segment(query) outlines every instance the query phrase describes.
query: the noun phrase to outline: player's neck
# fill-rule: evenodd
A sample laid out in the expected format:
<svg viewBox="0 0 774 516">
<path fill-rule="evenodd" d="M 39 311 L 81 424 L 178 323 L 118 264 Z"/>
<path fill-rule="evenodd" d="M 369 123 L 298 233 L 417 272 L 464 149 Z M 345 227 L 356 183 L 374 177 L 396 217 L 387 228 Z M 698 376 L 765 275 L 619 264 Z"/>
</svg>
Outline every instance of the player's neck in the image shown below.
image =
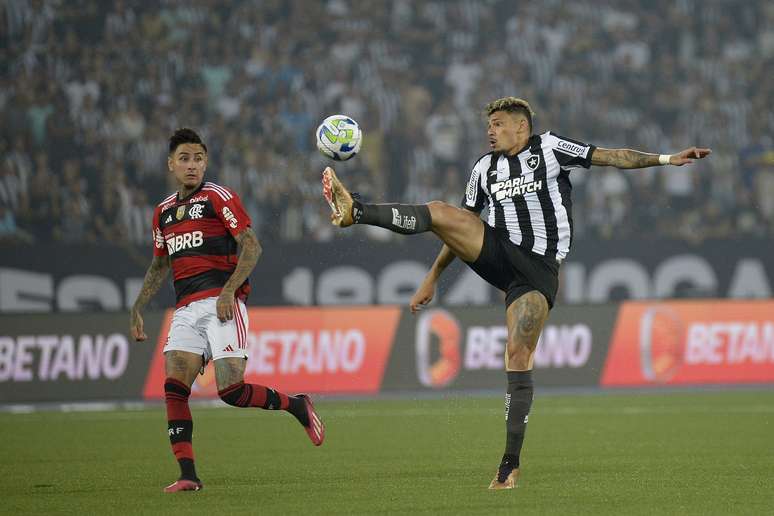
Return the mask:
<svg viewBox="0 0 774 516">
<path fill-rule="evenodd" d="M 183 199 L 189 196 L 201 187 L 201 183 L 200 183 L 193 187 L 188 187 L 184 185 L 179 185 L 178 192 L 178 198 Z"/>
<path fill-rule="evenodd" d="M 513 156 L 517 154 L 523 150 L 528 146 L 530 135 L 526 135 L 517 139 L 516 143 L 509 149 L 504 153 L 508 156 Z"/>
</svg>

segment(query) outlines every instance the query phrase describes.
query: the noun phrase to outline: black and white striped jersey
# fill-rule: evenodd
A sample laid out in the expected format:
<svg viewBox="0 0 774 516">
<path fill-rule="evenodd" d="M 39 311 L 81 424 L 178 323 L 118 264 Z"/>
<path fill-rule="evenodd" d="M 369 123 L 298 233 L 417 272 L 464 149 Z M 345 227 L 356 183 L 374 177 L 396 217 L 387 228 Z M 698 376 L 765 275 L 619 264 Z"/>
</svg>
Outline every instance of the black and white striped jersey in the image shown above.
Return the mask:
<svg viewBox="0 0 774 516">
<path fill-rule="evenodd" d="M 571 187 L 569 173 L 572 169 L 580 167 L 589 168 L 595 146 L 557 135 L 549 131 L 540 135 L 531 136 L 526 146 L 514 156 L 491 152 L 480 158 L 473 167 L 463 202 L 464 208 L 480 213 L 488 201 L 489 211 L 486 223 L 497 230 L 505 230 L 512 242 L 537 254 L 555 258 L 560 261 L 565 258 L 570 248 L 572 238 Z"/>
</svg>

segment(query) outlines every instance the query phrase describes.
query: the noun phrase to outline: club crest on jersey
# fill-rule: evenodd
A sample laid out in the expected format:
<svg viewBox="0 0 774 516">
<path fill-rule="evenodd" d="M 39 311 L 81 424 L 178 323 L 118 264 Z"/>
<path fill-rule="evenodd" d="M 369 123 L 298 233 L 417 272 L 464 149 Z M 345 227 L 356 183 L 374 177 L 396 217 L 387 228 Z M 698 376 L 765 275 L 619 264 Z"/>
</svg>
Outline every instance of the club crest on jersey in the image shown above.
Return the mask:
<svg viewBox="0 0 774 516">
<path fill-rule="evenodd" d="M 540 164 L 540 155 L 532 154 L 525 161 L 525 163 L 527 167 L 530 171 L 534 171 Z"/>
<path fill-rule="evenodd" d="M 186 207 L 184 204 L 183 206 L 179 206 L 176 212 L 176 217 L 178 221 L 183 219 L 185 215 Z"/>
<path fill-rule="evenodd" d="M 198 219 L 202 218 L 204 205 L 202 204 L 192 204 L 189 210 L 189 217 L 192 219 Z"/>
</svg>

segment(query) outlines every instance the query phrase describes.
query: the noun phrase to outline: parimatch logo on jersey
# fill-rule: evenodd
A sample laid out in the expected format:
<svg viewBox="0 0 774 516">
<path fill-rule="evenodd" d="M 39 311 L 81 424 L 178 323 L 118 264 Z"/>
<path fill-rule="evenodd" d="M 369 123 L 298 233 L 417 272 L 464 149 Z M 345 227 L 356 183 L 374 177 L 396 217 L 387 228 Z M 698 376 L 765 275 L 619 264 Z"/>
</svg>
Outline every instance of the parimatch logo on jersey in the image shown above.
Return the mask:
<svg viewBox="0 0 774 516">
<path fill-rule="evenodd" d="M 491 184 L 491 194 L 495 200 L 502 200 L 506 198 L 512 198 L 519 195 L 523 195 L 527 193 L 533 193 L 541 190 L 543 186 L 543 180 L 527 180 L 527 176 L 522 176 Z"/>
</svg>

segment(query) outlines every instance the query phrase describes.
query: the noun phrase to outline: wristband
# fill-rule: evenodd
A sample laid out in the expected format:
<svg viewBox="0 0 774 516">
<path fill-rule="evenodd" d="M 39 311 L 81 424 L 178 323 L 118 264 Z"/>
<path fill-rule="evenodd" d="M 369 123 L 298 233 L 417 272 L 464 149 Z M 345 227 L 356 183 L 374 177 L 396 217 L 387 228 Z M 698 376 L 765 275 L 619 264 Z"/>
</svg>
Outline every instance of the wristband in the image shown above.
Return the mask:
<svg viewBox="0 0 774 516">
<path fill-rule="evenodd" d="M 662 165 L 666 165 L 670 164 L 671 155 L 665 154 L 660 154 L 659 157 L 659 164 Z"/>
</svg>

